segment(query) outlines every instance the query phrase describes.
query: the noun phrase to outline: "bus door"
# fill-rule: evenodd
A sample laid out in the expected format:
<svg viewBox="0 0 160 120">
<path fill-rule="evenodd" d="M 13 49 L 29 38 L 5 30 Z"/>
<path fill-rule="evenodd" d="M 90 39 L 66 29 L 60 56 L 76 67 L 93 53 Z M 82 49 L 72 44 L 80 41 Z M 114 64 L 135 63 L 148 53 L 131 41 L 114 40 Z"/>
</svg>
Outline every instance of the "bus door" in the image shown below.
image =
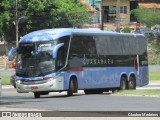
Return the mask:
<svg viewBox="0 0 160 120">
<path fill-rule="evenodd" d="M 138 67 L 137 72 L 138 77 L 137 81 L 137 85 L 139 86 L 143 86 L 148 84 L 148 64 L 147 49 L 147 39 L 146 41 L 145 37 L 137 37 L 137 40 L 136 38 L 138 52 L 136 53 L 138 53 L 137 58 L 137 69 Z"/>
</svg>

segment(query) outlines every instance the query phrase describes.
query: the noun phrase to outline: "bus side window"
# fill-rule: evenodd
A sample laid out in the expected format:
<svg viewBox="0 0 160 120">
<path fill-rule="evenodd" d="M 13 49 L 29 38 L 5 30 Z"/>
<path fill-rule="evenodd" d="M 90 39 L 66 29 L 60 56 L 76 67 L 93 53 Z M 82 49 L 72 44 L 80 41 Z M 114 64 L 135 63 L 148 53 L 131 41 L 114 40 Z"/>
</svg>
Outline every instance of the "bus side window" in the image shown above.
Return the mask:
<svg viewBox="0 0 160 120">
<path fill-rule="evenodd" d="M 61 47 L 58 51 L 57 55 L 56 64 L 56 69 L 58 70 L 62 68 L 65 64 L 65 54 L 64 47 Z"/>
</svg>

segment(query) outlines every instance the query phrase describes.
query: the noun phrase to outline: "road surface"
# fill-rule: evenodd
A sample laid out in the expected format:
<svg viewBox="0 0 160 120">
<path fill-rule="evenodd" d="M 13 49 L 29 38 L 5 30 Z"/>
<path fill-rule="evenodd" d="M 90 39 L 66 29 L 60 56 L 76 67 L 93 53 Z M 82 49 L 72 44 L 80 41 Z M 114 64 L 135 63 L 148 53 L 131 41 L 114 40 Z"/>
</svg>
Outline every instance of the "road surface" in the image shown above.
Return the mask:
<svg viewBox="0 0 160 120">
<path fill-rule="evenodd" d="M 71 97 L 66 96 L 66 92 L 58 93 L 51 93 L 48 95 L 43 96 L 42 95 L 40 99 L 35 99 L 33 95 L 33 93 L 17 93 L 15 89 L 13 88 L 3 88 L 3 96 L 1 99 L 1 107 L 14 108 L 21 108 L 36 109 L 41 110 L 62 111 L 160 111 L 159 97 L 154 97 L 134 96 L 116 96 L 109 93 L 105 93 L 97 95 L 86 95 L 81 91 L 77 94 Z"/>
</svg>

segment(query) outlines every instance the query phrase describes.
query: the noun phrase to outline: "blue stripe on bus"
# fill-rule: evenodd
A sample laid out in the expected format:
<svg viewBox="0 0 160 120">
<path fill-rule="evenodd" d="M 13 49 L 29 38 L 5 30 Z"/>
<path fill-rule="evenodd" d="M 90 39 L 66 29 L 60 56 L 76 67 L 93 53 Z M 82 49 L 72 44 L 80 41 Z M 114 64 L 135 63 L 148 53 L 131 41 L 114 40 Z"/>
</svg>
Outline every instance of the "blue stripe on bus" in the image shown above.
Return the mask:
<svg viewBox="0 0 160 120">
<path fill-rule="evenodd" d="M 89 68 L 83 68 L 83 71 L 79 72 L 80 71 L 73 71 L 70 73 L 69 72 L 65 73 L 65 77 L 66 81 L 67 84 L 64 85 L 65 89 L 68 89 L 69 85 L 69 80 L 72 75 L 71 74 L 74 74 L 77 78 L 79 82 L 78 83 L 78 89 L 83 89 L 88 88 L 86 89 L 93 88 L 112 88 L 119 87 L 120 85 L 120 80 L 122 73 L 126 74 L 129 80 L 129 75 L 130 77 L 131 73 L 135 73 L 137 86 L 142 86 L 148 84 L 148 67 L 141 67 L 139 72 L 140 72 L 139 78 L 138 79 L 137 75 L 138 77 L 137 72 L 134 67 L 109 67 L 105 68 L 97 67 L 96 68 L 90 67 L 91 68 L 87 67 Z M 124 71 L 126 72 L 121 72 Z M 143 79 L 142 77 L 143 75 Z M 139 79 L 141 80 L 138 80 Z"/>
</svg>

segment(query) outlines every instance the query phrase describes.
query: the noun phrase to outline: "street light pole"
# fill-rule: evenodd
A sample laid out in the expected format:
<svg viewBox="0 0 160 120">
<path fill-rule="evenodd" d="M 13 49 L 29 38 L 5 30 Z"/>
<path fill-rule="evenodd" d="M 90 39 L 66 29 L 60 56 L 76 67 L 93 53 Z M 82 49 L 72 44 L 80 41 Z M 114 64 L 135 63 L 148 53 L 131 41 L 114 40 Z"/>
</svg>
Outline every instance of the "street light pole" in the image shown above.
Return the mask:
<svg viewBox="0 0 160 120">
<path fill-rule="evenodd" d="M 16 0 L 16 46 L 18 46 L 18 21 L 19 23 L 18 16 L 18 0 Z"/>
<path fill-rule="evenodd" d="M 103 0 L 101 0 L 101 30 L 104 30 L 104 20 L 103 16 L 104 16 L 103 4 Z"/>
<path fill-rule="evenodd" d="M 119 32 L 120 32 L 120 0 L 117 0 L 116 13 L 116 23 L 117 21 L 116 26 L 116 31 Z"/>
</svg>

